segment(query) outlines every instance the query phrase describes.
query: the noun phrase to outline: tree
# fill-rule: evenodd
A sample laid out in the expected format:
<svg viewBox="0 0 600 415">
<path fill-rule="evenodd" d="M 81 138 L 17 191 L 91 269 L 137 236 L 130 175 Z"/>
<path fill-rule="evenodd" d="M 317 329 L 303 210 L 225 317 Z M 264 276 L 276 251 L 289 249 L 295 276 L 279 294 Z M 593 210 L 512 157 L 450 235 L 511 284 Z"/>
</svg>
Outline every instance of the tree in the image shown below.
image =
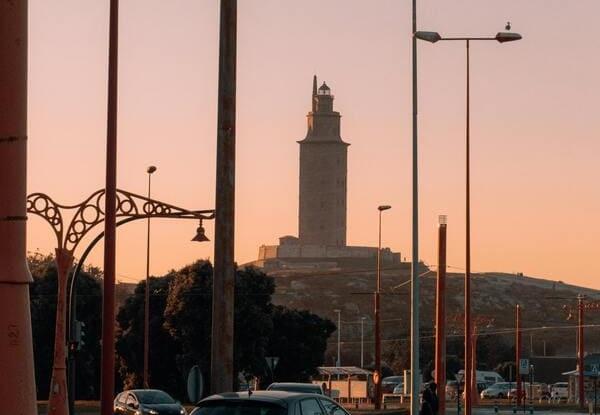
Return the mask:
<svg viewBox="0 0 600 415">
<path fill-rule="evenodd" d="M 54 261 L 54 256 L 36 253 L 28 256 L 28 264 L 33 277 L 33 282 L 30 286 L 31 311 L 37 394 L 39 399 L 47 399 L 49 394 L 49 387 L 53 363 L 57 286 L 57 273 Z M 99 392 L 99 385 L 100 363 L 97 357 L 100 353 L 101 311 L 101 274 L 96 268 L 88 267 L 79 276 L 77 284 L 77 318 L 85 324 L 83 343 L 77 355 L 76 399 L 97 399 Z"/>
<path fill-rule="evenodd" d="M 274 371 L 274 376 L 277 381 L 297 381 L 301 382 L 309 380 L 311 376 L 316 375 L 316 368 L 323 363 L 328 338 L 335 331 L 336 327 L 332 321 L 323 318 L 304 310 L 295 310 L 280 306 L 275 306 L 272 316 L 273 322 L 273 332 L 268 347 L 269 356 L 279 356 L 279 361 Z"/>
<path fill-rule="evenodd" d="M 151 387 L 160 384 L 160 388 L 176 396 L 181 396 L 185 388 L 184 379 L 176 370 L 176 359 L 180 352 L 181 346 L 170 334 L 164 326 L 164 311 L 166 306 L 169 289 L 174 277 L 173 273 L 159 278 L 153 277 L 149 278 L 150 297 L 149 342 L 149 380 Z M 143 386 L 142 375 L 143 371 L 144 311 L 145 291 L 146 285 L 145 281 L 141 281 L 136 287 L 134 292 L 120 309 L 117 316 L 118 329 L 116 347 L 118 359 L 119 371 L 125 389 L 129 389 Z"/>
</svg>

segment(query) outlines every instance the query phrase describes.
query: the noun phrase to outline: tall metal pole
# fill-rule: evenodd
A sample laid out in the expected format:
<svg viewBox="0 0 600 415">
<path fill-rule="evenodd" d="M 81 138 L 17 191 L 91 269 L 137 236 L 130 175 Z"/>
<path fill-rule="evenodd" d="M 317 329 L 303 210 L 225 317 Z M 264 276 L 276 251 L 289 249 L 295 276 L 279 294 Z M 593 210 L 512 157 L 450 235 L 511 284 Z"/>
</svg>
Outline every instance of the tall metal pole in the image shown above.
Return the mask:
<svg viewBox="0 0 600 415">
<path fill-rule="evenodd" d="M 29 293 L 29 284 L 32 280 L 27 264 L 26 253 L 26 192 L 27 140 L 28 0 L 0 2 L 0 190 L 0 266 L 0 326 L 2 333 L 0 344 L 0 398 L 3 414 L 37 414 Z"/>
<path fill-rule="evenodd" d="M 411 396 L 410 415 L 419 415 L 419 400 L 415 398 L 419 395 L 420 389 L 420 375 L 419 350 L 420 344 L 419 321 L 419 299 L 420 291 L 418 275 L 419 254 L 418 247 L 419 243 L 418 212 L 419 205 L 418 200 L 418 104 L 417 77 L 417 38 L 414 36 L 417 31 L 417 0 L 412 0 L 412 108 L 412 227 L 412 256 L 411 279 L 411 382 L 410 388 Z"/>
<path fill-rule="evenodd" d="M 584 377 L 584 313 L 583 296 L 579 294 L 578 299 L 578 368 L 578 386 L 579 408 L 583 410 L 585 402 Z"/>
<path fill-rule="evenodd" d="M 149 277 L 150 269 L 150 216 L 147 219 L 147 229 L 146 264 L 145 293 L 144 327 L 144 334 L 143 369 L 143 388 L 149 388 L 149 331 L 150 309 L 149 305 L 150 301 Z M 148 180 L 148 199 L 151 199 L 151 179 L 152 175 L 156 170 L 156 166 L 151 166 L 147 168 Z"/>
<path fill-rule="evenodd" d="M 337 350 L 336 367 L 340 367 L 341 365 L 341 310 L 337 309 L 333 311 L 337 312 Z"/>
<path fill-rule="evenodd" d="M 382 209 L 379 209 L 378 224 L 378 244 L 377 259 L 376 282 L 376 287 L 374 301 L 375 333 L 375 370 L 378 375 L 375 384 L 375 409 L 380 409 L 381 403 L 381 382 L 382 378 L 381 371 L 381 333 L 380 310 L 381 273 L 381 227 Z"/>
<path fill-rule="evenodd" d="M 516 370 L 516 406 L 520 405 L 522 397 L 522 387 L 520 366 L 521 352 L 521 339 L 520 316 L 521 312 L 519 303 L 517 304 L 515 310 L 515 350 L 516 354 L 515 358 Z"/>
<path fill-rule="evenodd" d="M 214 265 L 211 350 L 211 393 L 231 392 L 233 386 L 234 297 L 235 281 L 234 259 L 235 179 L 236 119 L 236 46 L 237 24 L 237 0 L 221 0 L 220 7 L 219 68 L 216 182 Z"/>
<path fill-rule="evenodd" d="M 464 323 L 465 327 L 465 337 L 464 341 L 465 355 L 465 415 L 471 415 L 472 407 L 472 372 L 471 368 L 472 362 L 472 352 L 471 335 L 472 331 L 471 322 L 471 274 L 470 229 L 470 83 L 469 40 L 466 40 L 466 262 L 465 269 L 464 294 L 465 319 Z"/>
<path fill-rule="evenodd" d="M 447 227 L 446 216 L 440 216 L 439 220 L 438 235 L 438 264 L 437 281 L 436 304 L 436 336 L 435 359 L 435 382 L 440 392 L 441 399 L 439 399 L 439 414 L 445 414 L 445 397 L 446 373 L 446 353 L 445 306 L 446 300 L 445 296 L 446 276 L 446 243 Z"/>
<path fill-rule="evenodd" d="M 106 159 L 105 227 L 104 258 L 104 266 L 102 326 L 101 375 L 101 415 L 113 415 L 115 357 L 114 350 L 115 302 L 115 265 L 116 243 L 116 190 L 117 168 L 117 134 L 118 78 L 118 14 L 119 0 L 110 0 L 110 10 L 108 72 L 107 134 Z"/>
<path fill-rule="evenodd" d="M 364 323 L 365 317 L 361 317 L 361 354 L 360 367 L 363 368 L 364 368 Z"/>
</svg>

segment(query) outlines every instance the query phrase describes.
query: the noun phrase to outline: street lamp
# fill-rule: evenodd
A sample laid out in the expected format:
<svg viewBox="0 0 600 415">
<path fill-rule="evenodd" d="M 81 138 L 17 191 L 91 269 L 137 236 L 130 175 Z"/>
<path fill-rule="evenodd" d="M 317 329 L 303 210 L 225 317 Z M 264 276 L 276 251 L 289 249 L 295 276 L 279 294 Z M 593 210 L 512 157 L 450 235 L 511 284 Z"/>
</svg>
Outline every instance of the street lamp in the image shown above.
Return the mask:
<svg viewBox="0 0 600 415">
<path fill-rule="evenodd" d="M 424 31 L 415 31 L 414 38 L 433 43 L 440 41 L 465 41 L 466 45 L 466 76 L 467 80 L 466 85 L 466 246 L 465 285 L 465 323 L 465 338 L 464 342 L 465 348 L 465 415 L 471 415 L 472 390 L 468 386 L 472 384 L 471 362 L 472 358 L 471 331 L 471 311 L 470 286 L 471 280 L 470 219 L 470 58 L 469 54 L 470 42 L 479 40 L 496 41 L 500 43 L 505 43 L 522 39 L 521 34 L 505 32 L 500 32 L 492 37 L 442 37 L 438 32 Z"/>
<path fill-rule="evenodd" d="M 337 313 L 337 321 L 338 319 L 337 328 L 337 352 L 336 367 L 340 367 L 341 365 L 341 310 L 339 309 L 334 309 L 334 312 Z"/>
<path fill-rule="evenodd" d="M 361 317 L 361 354 L 360 367 L 363 368 L 364 368 L 364 322 L 366 318 L 365 316 Z"/>
<path fill-rule="evenodd" d="M 149 302 L 150 298 L 149 291 L 149 278 L 150 256 L 150 216 L 147 219 L 147 229 L 146 264 L 145 293 L 144 325 L 144 344 L 143 367 L 143 388 L 149 388 L 148 362 L 149 358 Z M 148 199 L 151 199 L 151 180 L 152 174 L 158 169 L 154 166 L 150 166 L 147 168 L 148 180 Z"/>
<path fill-rule="evenodd" d="M 375 384 L 375 409 L 380 409 L 381 401 L 381 332 L 380 303 L 381 281 L 381 234 L 382 212 L 391 209 L 391 206 L 387 205 L 380 205 L 378 208 L 379 215 L 378 228 L 378 242 L 377 259 L 376 282 L 376 288 L 374 302 L 375 332 L 375 369 L 379 376 L 377 376 Z"/>
<path fill-rule="evenodd" d="M 27 198 L 27 212 L 42 217 L 53 228 L 57 243 L 55 260 L 57 265 L 58 285 L 54 356 L 49 404 L 53 408 L 52 413 L 63 414 L 69 413 L 67 403 L 69 399 L 66 386 L 67 382 L 65 361 L 66 355 L 65 351 L 67 279 L 73 260 L 73 254 L 78 245 L 91 229 L 105 221 L 103 203 L 106 193 L 104 189 L 95 192 L 79 204 L 70 206 L 58 204 L 47 195 L 40 193 L 30 194 Z M 116 217 L 122 218 L 116 226 L 135 220 L 150 217 L 193 219 L 214 219 L 214 210 L 191 211 L 121 190 L 116 190 Z M 87 255 L 96 243 L 105 236 L 104 231 L 94 239 L 81 258 L 71 280 L 70 323 L 71 344 L 74 340 L 73 336 L 76 311 L 74 299 L 76 277 Z M 64 220 L 65 212 L 75 210 L 69 225 Z"/>
</svg>

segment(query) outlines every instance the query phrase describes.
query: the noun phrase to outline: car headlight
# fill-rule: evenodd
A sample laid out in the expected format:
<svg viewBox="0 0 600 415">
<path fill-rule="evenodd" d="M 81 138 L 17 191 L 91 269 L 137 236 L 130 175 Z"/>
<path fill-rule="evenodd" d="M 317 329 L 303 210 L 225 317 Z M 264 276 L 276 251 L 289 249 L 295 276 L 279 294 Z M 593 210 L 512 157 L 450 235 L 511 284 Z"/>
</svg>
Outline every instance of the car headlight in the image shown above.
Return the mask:
<svg viewBox="0 0 600 415">
<path fill-rule="evenodd" d="M 187 412 L 185 408 L 181 408 L 180 413 L 182 415 L 187 415 Z"/>
</svg>

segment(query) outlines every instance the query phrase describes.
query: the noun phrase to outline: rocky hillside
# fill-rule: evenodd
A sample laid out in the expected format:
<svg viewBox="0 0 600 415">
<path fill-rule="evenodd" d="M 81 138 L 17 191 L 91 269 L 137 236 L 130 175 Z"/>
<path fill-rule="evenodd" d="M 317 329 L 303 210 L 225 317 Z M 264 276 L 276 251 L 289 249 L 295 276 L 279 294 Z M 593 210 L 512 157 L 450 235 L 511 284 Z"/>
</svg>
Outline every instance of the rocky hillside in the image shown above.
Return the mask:
<svg viewBox="0 0 600 415">
<path fill-rule="evenodd" d="M 482 333 L 492 342 L 505 345 L 505 350 L 514 347 L 514 311 L 516 302 L 522 306 L 523 348 L 528 355 L 574 355 L 576 347 L 575 320 L 567 320 L 568 314 L 562 306 L 576 306 L 576 294 L 584 294 L 592 298 L 599 298 L 600 291 L 565 284 L 559 281 L 551 281 L 519 275 L 498 273 L 473 274 L 472 287 L 473 314 L 493 320 L 490 325 L 481 328 Z M 275 303 L 308 310 L 337 322 L 336 308 L 341 310 L 342 365 L 358 365 L 360 361 L 361 317 L 365 317 L 364 324 L 365 365 L 372 360 L 373 340 L 373 293 L 375 286 L 375 274 L 372 268 L 368 270 L 362 269 L 305 272 L 281 271 L 270 273 L 276 279 L 277 289 L 274 298 Z M 408 263 L 394 268 L 385 269 L 382 275 L 382 329 L 385 349 L 396 342 L 407 344 L 410 321 L 410 269 Z M 448 336 L 459 342 L 462 331 L 460 320 L 462 315 L 464 274 L 449 273 L 447 283 L 447 294 Z M 435 296 L 435 272 L 423 267 L 421 282 L 421 329 L 423 338 L 431 338 L 434 326 Z M 600 352 L 600 328 L 589 327 L 586 331 L 586 352 Z M 327 363 L 334 361 L 338 333 L 334 333 L 330 340 Z M 585 324 L 600 324 L 600 311 L 588 313 Z M 432 343 L 424 341 L 425 348 Z"/>
</svg>

